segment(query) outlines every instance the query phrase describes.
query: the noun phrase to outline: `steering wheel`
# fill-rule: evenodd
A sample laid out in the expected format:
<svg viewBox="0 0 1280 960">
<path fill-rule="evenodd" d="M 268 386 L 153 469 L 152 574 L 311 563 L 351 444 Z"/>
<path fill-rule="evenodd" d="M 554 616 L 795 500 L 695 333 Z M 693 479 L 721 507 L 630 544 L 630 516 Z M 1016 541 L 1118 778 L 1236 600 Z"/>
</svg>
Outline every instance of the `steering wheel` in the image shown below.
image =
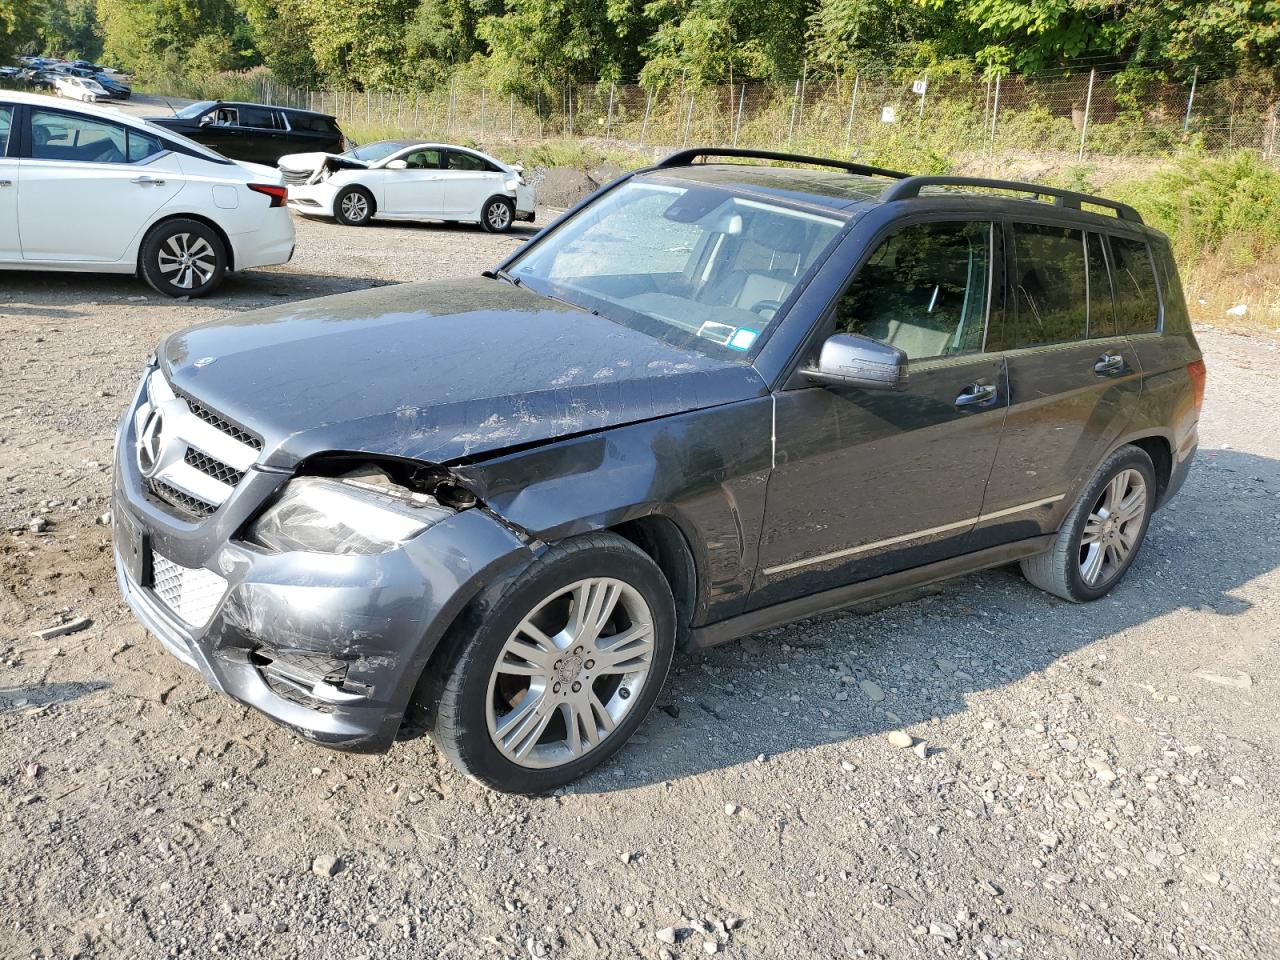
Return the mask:
<svg viewBox="0 0 1280 960">
<path fill-rule="evenodd" d="M 771 319 L 782 306 L 782 301 L 775 299 L 762 299 L 754 304 L 749 308 L 751 312 L 755 313 L 763 319 L 767 320 Z"/>
</svg>

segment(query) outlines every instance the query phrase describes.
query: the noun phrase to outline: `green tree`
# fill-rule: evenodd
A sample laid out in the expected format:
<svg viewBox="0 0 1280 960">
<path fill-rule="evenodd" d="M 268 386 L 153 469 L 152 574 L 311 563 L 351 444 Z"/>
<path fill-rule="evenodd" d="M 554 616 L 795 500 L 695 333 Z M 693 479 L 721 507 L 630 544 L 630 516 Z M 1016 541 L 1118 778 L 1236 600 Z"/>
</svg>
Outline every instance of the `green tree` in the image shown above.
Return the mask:
<svg viewBox="0 0 1280 960">
<path fill-rule="evenodd" d="M 230 41 L 242 16 L 229 0 L 97 0 L 97 12 L 105 34 L 104 57 L 148 77 L 159 78 L 177 67 L 185 72 L 187 57 L 198 41 L 207 36 L 223 37 Z M 213 52 L 218 43 L 206 40 L 200 50 L 202 61 L 199 67 L 208 68 L 217 58 Z"/>
<path fill-rule="evenodd" d="M 59 56 L 96 60 L 101 57 L 103 43 L 102 30 L 97 18 L 95 0 L 46 0 L 40 30 L 43 53 Z"/>
<path fill-rule="evenodd" d="M 305 88 L 315 85 L 320 79 L 310 43 L 310 25 L 302 4 L 297 0 L 238 0 L 238 5 L 245 18 L 249 36 L 262 61 L 277 79 L 288 85 Z"/>
<path fill-rule="evenodd" d="M 780 3 L 773 0 L 651 0 L 643 11 L 657 27 L 642 49 L 649 59 L 640 76 L 649 84 L 683 80 L 693 83 L 725 82 L 740 79 L 787 79 L 799 76 L 804 62 L 806 19 L 813 11 L 813 0 Z"/>
<path fill-rule="evenodd" d="M 336 86 L 369 89 L 391 89 L 403 83 L 411 68 L 407 61 L 406 32 L 417 7 L 417 0 L 366 0 L 356 3 L 327 0 L 293 0 L 301 17 L 307 24 L 311 53 L 318 71 L 330 83 Z"/>
<path fill-rule="evenodd" d="M 35 52 L 39 42 L 39 28 L 43 3 L 39 0 L 0 0 L 0 63 L 7 63 L 14 56 Z"/>
</svg>

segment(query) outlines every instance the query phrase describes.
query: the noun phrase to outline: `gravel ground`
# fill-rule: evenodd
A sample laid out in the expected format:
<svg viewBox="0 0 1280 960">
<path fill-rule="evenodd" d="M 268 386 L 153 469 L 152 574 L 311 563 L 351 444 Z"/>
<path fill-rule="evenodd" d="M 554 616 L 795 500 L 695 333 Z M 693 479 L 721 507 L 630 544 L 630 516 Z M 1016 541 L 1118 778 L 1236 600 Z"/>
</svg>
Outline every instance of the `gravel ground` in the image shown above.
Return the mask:
<svg viewBox="0 0 1280 960">
<path fill-rule="evenodd" d="M 167 332 L 232 311 L 392 281 L 475 273 L 518 243 L 465 228 L 382 226 L 359 230 L 302 222 L 293 264 L 233 277 L 215 300 L 170 303 L 131 279 L 4 273 L 0 294 L 0 957 L 693 957 L 1279 957 L 1280 935 L 1280 807 L 1277 796 L 1280 432 L 1275 429 L 1280 363 L 1275 343 L 1204 332 L 1210 375 L 1200 458 L 1184 492 L 1155 522 L 1139 562 L 1114 595 L 1090 606 L 1066 605 L 1031 588 L 1010 568 L 966 577 L 894 605 L 810 620 L 677 661 L 667 692 L 638 737 L 603 769 L 553 798 L 525 799 L 488 793 L 456 773 L 415 730 L 382 757 L 334 754 L 295 738 L 210 690 L 134 624 L 115 594 L 105 525 L 113 426 L 154 343 Z M 89 628 L 45 641 L 33 632 L 81 617 Z M 913 737 L 911 749 L 890 743 L 895 730 Z"/>
</svg>

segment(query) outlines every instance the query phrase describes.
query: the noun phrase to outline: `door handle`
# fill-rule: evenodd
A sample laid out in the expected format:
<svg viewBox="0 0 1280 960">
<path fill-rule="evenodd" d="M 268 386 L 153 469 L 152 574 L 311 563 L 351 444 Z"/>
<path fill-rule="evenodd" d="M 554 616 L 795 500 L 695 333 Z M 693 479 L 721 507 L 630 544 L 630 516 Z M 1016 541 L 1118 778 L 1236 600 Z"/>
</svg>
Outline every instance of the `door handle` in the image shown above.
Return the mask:
<svg viewBox="0 0 1280 960">
<path fill-rule="evenodd" d="M 131 183 L 144 186 L 160 186 L 166 182 L 162 179 L 158 179 L 150 176 L 143 175 L 131 179 Z"/>
<path fill-rule="evenodd" d="M 993 401 L 997 394 L 997 389 L 995 385 L 976 382 L 966 387 L 955 399 L 955 406 L 960 407 L 980 405 Z"/>
<path fill-rule="evenodd" d="M 1095 373 L 1099 375 L 1111 375 L 1125 372 L 1126 367 L 1125 358 L 1121 355 L 1110 355 L 1104 354 L 1097 361 L 1094 366 Z"/>
</svg>

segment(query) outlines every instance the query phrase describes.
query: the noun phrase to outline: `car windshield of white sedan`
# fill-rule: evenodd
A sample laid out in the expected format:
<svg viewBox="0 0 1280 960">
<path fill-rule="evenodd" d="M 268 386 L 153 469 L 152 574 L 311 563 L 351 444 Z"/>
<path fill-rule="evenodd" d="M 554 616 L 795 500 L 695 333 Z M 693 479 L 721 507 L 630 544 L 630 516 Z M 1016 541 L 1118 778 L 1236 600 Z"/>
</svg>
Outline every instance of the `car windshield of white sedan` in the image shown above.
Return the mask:
<svg viewBox="0 0 1280 960">
<path fill-rule="evenodd" d="M 347 151 L 340 155 L 345 158 L 352 159 L 367 163 L 373 163 L 383 159 L 392 154 L 404 149 L 407 145 L 402 141 L 383 141 L 363 145 Z"/>
<path fill-rule="evenodd" d="M 721 357 L 744 358 L 844 224 L 842 220 L 747 198 L 713 187 L 688 187 L 633 181 L 610 191 L 541 241 L 509 269 L 512 277 L 530 289 L 595 311 L 612 320 L 680 346 Z"/>
</svg>

